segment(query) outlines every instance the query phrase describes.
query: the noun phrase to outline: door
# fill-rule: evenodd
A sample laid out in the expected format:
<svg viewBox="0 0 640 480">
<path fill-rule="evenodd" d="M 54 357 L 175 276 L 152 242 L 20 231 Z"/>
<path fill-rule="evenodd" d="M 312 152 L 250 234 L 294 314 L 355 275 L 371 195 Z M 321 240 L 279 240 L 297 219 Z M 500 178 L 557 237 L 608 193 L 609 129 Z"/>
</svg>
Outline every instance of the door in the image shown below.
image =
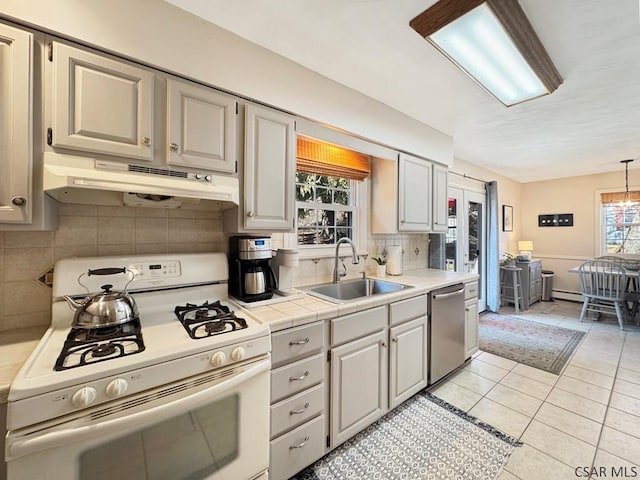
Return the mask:
<svg viewBox="0 0 640 480">
<path fill-rule="evenodd" d="M 332 446 L 340 444 L 373 422 L 385 413 L 387 409 L 387 381 L 388 375 L 387 364 L 388 360 L 386 344 L 387 330 L 377 333 L 332 349 L 331 354 L 331 404 L 330 437 Z"/>
<path fill-rule="evenodd" d="M 21 223 L 31 223 L 32 213 L 32 117 L 31 113 L 33 82 L 33 36 L 29 33 L 0 23 L 0 182 L 0 222 Z"/>
<path fill-rule="evenodd" d="M 478 303 L 480 311 L 485 311 L 486 305 L 486 193 L 454 187 L 449 187 L 448 212 L 448 228 L 445 239 L 446 244 L 445 251 L 445 266 L 447 270 L 465 273 L 475 273 L 479 275 Z"/>
<path fill-rule="evenodd" d="M 244 228 L 251 230 L 293 230 L 295 193 L 295 127 L 293 118 L 288 115 L 256 105 L 248 104 L 245 110 L 245 151 L 244 174 Z"/>
<path fill-rule="evenodd" d="M 401 153 L 399 157 L 399 183 L 398 187 L 399 231 L 422 232 L 427 232 L 431 230 L 432 187 L 432 166 L 430 162 Z"/>
<path fill-rule="evenodd" d="M 153 154 L 152 142 L 153 122 L 153 74 L 147 70 L 103 56 L 81 50 L 56 42 L 52 42 L 53 82 L 52 89 L 53 101 L 51 146 L 151 161 Z"/>
<path fill-rule="evenodd" d="M 390 329 L 390 360 L 389 383 L 389 408 L 394 408 L 427 385 L 428 366 L 427 319 L 426 315 Z"/>
<path fill-rule="evenodd" d="M 167 162 L 171 164 L 224 172 L 235 172 L 236 152 L 236 100 L 215 91 L 209 88 L 173 79 L 167 79 L 167 113 L 168 129 Z"/>
</svg>

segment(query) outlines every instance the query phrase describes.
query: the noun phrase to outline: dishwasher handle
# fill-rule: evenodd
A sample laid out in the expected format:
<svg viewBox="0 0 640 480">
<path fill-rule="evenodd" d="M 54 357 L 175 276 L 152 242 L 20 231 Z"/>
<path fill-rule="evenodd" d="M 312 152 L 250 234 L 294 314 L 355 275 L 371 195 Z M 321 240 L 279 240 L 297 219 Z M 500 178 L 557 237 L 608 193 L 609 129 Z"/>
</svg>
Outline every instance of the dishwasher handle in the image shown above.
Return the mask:
<svg viewBox="0 0 640 480">
<path fill-rule="evenodd" d="M 435 300 L 436 299 L 442 299 L 447 298 L 461 294 L 464 292 L 464 286 L 460 289 L 452 292 L 440 294 L 433 294 L 432 298 Z"/>
</svg>

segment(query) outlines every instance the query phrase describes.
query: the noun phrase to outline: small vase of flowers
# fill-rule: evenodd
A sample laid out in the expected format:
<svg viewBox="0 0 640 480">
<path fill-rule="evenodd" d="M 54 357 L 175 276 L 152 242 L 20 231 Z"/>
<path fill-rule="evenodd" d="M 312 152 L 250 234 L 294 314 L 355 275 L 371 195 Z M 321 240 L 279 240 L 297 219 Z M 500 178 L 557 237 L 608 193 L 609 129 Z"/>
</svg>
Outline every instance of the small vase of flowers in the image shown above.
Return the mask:
<svg viewBox="0 0 640 480">
<path fill-rule="evenodd" d="M 507 252 L 507 253 L 504 254 L 505 259 L 504 264 L 507 266 L 515 266 L 516 260 L 516 256 L 511 254 Z"/>
</svg>

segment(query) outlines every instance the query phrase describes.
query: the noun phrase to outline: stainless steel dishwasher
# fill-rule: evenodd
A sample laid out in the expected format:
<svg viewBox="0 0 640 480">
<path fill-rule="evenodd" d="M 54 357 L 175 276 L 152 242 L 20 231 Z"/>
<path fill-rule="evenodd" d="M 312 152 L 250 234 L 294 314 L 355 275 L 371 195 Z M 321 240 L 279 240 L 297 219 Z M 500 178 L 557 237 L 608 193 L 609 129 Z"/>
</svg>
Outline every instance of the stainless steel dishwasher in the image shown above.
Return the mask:
<svg viewBox="0 0 640 480">
<path fill-rule="evenodd" d="M 465 359 L 465 320 L 464 297 L 464 284 L 460 283 L 432 291 L 429 295 L 429 337 L 430 341 L 429 358 L 429 384 L 433 384 L 464 363 Z"/>
</svg>

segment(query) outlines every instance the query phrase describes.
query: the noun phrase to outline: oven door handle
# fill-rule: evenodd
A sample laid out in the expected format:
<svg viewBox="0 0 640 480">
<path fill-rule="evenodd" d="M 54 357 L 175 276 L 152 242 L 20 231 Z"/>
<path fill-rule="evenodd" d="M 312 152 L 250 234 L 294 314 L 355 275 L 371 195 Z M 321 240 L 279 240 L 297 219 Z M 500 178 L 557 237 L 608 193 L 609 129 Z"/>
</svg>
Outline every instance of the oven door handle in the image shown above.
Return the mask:
<svg viewBox="0 0 640 480">
<path fill-rule="evenodd" d="M 29 434 L 23 437 L 14 437 L 11 431 L 7 436 L 7 461 L 26 455 L 75 442 L 81 442 L 86 440 L 95 439 L 97 435 L 104 435 L 114 433 L 120 430 L 129 431 L 134 427 L 148 423 L 154 420 L 166 418 L 186 412 L 206 403 L 239 385 L 262 373 L 270 371 L 270 359 L 264 359 L 252 365 L 240 373 L 215 385 L 198 392 L 165 404 L 153 407 L 144 411 L 94 424 L 54 431 L 48 433 L 40 431 Z"/>
</svg>

